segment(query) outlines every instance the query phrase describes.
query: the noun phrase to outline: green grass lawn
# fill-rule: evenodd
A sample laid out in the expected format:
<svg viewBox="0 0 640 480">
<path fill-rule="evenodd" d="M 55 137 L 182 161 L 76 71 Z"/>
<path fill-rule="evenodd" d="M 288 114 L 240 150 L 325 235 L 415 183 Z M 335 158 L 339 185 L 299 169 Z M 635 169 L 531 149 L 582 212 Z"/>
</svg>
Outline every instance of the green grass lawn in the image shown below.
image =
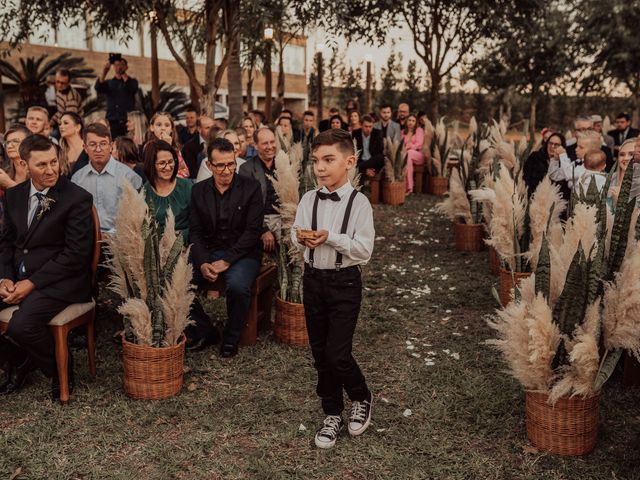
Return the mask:
<svg viewBox="0 0 640 480">
<path fill-rule="evenodd" d="M 583 458 L 563 458 L 535 451 L 527 441 L 524 420 L 524 392 L 506 373 L 498 355 L 482 343 L 492 335 L 484 320 L 495 308 L 489 289 L 496 280 L 488 272 L 488 253 L 455 253 L 450 224 L 433 214 L 434 198 L 418 194 L 400 208 L 375 206 L 377 241 L 373 260 L 365 271 L 365 299 L 353 350 L 374 393 L 374 423 L 364 435 L 352 440 L 345 432 L 332 451 L 320 451 L 313 446 L 313 433 L 323 417 L 315 393 L 315 376 L 309 350 L 275 344 L 270 333 L 262 333 L 257 346 L 242 349 L 238 357 L 222 362 L 214 349 L 186 357 L 185 387 L 180 395 L 167 401 L 146 402 L 128 399 L 122 391 L 120 348 L 111 338 L 120 327 L 112 296 L 101 299 L 98 324 L 98 379 L 90 381 L 84 352 L 76 354 L 77 389 L 66 407 L 49 402 L 49 383 L 38 374 L 21 393 L 0 400 L 0 479 L 297 479 L 640 479 L 640 389 L 623 387 L 617 374 L 606 386 L 602 396 L 599 444 L 593 453 Z"/>
</svg>

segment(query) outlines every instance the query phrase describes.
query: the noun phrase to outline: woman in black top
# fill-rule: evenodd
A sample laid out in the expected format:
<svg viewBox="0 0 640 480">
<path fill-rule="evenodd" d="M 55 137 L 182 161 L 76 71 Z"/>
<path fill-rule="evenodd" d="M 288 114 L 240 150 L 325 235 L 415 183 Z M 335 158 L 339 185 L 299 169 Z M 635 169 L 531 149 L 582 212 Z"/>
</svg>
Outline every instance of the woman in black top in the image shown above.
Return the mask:
<svg viewBox="0 0 640 480">
<path fill-rule="evenodd" d="M 552 133 L 547 140 L 543 142 L 539 150 L 532 152 L 525 162 L 523 169 L 523 178 L 528 188 L 528 195 L 531 196 L 539 184 L 547 174 L 549 164 L 551 159 L 558 160 L 559 156 L 556 151 L 560 146 L 566 150 L 566 142 L 564 136 L 559 133 Z"/>
</svg>

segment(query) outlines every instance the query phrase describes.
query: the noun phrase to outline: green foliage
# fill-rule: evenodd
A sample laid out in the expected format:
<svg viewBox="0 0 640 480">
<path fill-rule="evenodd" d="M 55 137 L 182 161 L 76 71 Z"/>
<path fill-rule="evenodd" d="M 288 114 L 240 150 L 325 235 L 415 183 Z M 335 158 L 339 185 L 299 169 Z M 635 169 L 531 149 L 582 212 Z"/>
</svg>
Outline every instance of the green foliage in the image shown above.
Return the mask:
<svg viewBox="0 0 640 480">
<path fill-rule="evenodd" d="M 150 119 L 157 112 L 168 112 L 176 119 L 180 119 L 184 113 L 189 100 L 188 96 L 180 89 L 173 84 L 168 85 L 163 82 L 159 84 L 160 90 L 160 97 L 158 105 L 154 110 L 151 90 L 145 91 L 139 88 L 135 98 L 136 104 L 136 109 L 142 111 Z"/>
<path fill-rule="evenodd" d="M 621 357 L 622 353 L 622 349 L 618 349 L 611 351 L 605 351 L 603 360 L 601 362 L 600 367 L 595 380 L 593 389 L 595 391 L 599 391 L 610 377 L 613 373 Z"/>
<path fill-rule="evenodd" d="M 625 172 L 616 204 L 614 222 L 612 229 L 609 257 L 605 277 L 606 280 L 612 280 L 615 273 L 619 270 L 625 255 L 628 239 L 628 232 L 635 203 L 635 199 L 629 200 L 633 174 L 633 168 L 631 165 Z"/>
<path fill-rule="evenodd" d="M 542 293 L 545 298 L 548 299 L 550 294 L 550 286 L 551 264 L 549 245 L 546 235 L 544 235 L 539 252 L 537 268 L 535 274 L 535 289 L 536 293 Z"/>
</svg>

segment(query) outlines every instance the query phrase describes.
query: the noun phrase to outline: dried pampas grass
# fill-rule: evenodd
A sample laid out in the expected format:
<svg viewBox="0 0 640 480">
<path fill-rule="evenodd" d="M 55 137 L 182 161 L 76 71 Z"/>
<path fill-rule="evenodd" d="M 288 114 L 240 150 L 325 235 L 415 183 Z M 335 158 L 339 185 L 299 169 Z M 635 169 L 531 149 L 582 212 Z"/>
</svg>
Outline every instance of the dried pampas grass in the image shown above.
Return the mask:
<svg viewBox="0 0 640 480">
<path fill-rule="evenodd" d="M 563 230 L 560 218 L 562 212 L 565 210 L 567 203 L 562 197 L 559 186 L 552 184 L 548 176 L 546 176 L 536 189 L 531 199 L 529 206 L 529 213 L 531 236 L 530 250 L 526 254 L 533 272 L 537 268 L 538 256 L 544 235 L 546 234 L 550 243 L 557 244 L 562 241 Z"/>
<path fill-rule="evenodd" d="M 514 171 L 518 170 L 519 163 L 515 153 L 515 145 L 511 142 L 505 141 L 501 141 L 495 145 L 496 153 L 497 158 L 510 170 Z"/>
<path fill-rule="evenodd" d="M 133 334 L 136 336 L 136 344 L 150 346 L 152 342 L 151 314 L 145 301 L 139 298 L 129 298 L 118 308 L 118 312 L 129 320 Z"/>
<path fill-rule="evenodd" d="M 160 258 L 161 264 L 165 264 L 171 249 L 173 245 L 177 238 L 175 227 L 175 217 L 171 208 L 170 207 L 167 211 L 165 226 L 164 231 L 159 243 L 159 248 Z M 187 241 L 184 238 L 183 241 Z"/>
<path fill-rule="evenodd" d="M 275 165 L 277 173 L 277 178 L 270 178 L 280 202 L 278 210 L 280 215 L 283 229 L 288 231 L 293 225 L 298 204 L 300 199 L 299 186 L 299 178 L 303 154 L 301 144 L 293 144 L 288 155 L 283 150 L 279 151 L 275 158 Z"/>
<path fill-rule="evenodd" d="M 521 383 L 527 390 L 547 391 L 553 376 L 551 365 L 560 341 L 560 333 L 558 327 L 553 321 L 552 311 L 541 292 L 530 302 L 519 301 L 511 302 L 504 309 L 497 312 L 497 318 L 493 321 L 488 321 L 488 325 L 498 333 L 498 339 L 486 341 L 502 353 L 509 368 L 509 373 Z"/>
<path fill-rule="evenodd" d="M 458 169 L 454 168 L 451 173 L 449 185 L 449 190 L 445 199 L 436 205 L 436 211 L 441 214 L 445 215 L 449 219 L 454 222 L 459 222 L 469 224 L 473 224 L 469 201 Z"/>
<path fill-rule="evenodd" d="M 632 249 L 623 261 L 620 271 L 616 273 L 614 282 L 605 285 L 603 326 L 605 348 L 611 350 L 619 348 L 630 350 L 640 361 L 640 242 L 634 242 Z"/>
<path fill-rule="evenodd" d="M 173 272 L 160 298 L 160 303 L 166 324 L 165 343 L 168 345 L 175 345 L 187 326 L 194 323 L 189 317 L 190 307 L 195 297 L 191 283 L 193 271 L 192 267 L 188 261 L 189 248 L 181 253 L 176 264 Z"/>
</svg>

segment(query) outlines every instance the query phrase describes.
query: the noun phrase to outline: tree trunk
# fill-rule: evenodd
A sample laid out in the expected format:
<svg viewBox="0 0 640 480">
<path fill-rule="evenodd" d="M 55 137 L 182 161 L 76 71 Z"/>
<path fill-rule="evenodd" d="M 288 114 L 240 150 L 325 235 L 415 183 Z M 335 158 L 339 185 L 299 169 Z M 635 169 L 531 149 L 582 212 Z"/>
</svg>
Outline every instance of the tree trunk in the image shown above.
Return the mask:
<svg viewBox="0 0 640 480">
<path fill-rule="evenodd" d="M 228 13 L 228 24 L 231 28 L 227 30 L 228 40 L 227 47 L 229 50 L 229 65 L 227 69 L 227 82 L 229 94 L 228 102 L 229 108 L 229 124 L 239 123 L 242 118 L 242 68 L 240 65 L 240 34 L 237 27 L 238 23 L 238 2 L 229 2 L 230 11 Z"/>
<path fill-rule="evenodd" d="M 441 80 L 441 77 L 436 73 L 431 73 L 431 83 L 432 83 L 430 95 L 431 121 L 435 124 L 439 119 L 439 106 L 440 96 L 439 92 Z"/>
<path fill-rule="evenodd" d="M 272 95 L 272 80 L 271 57 L 271 41 L 267 39 L 266 44 L 266 54 L 264 70 L 265 80 L 265 98 L 264 109 L 267 123 L 270 123 L 272 119 L 271 109 Z"/>
<path fill-rule="evenodd" d="M 151 60 L 151 94 L 153 111 L 155 112 L 160 102 L 159 72 L 159 67 L 157 45 L 157 28 L 153 20 L 150 25 L 150 38 Z"/>
<path fill-rule="evenodd" d="M 537 104 L 538 100 L 537 96 L 537 92 L 534 90 L 531 95 L 530 104 L 529 129 L 530 140 L 535 141 L 536 131 L 536 126 Z"/>
<path fill-rule="evenodd" d="M 2 81 L 2 76 L 0 73 L 0 131 L 5 133 L 6 129 L 5 106 L 5 102 L 4 91 Z"/>
<path fill-rule="evenodd" d="M 279 56 L 278 60 L 279 68 L 277 83 L 277 100 L 275 108 L 275 116 L 278 116 L 284 108 L 285 84 L 284 59 L 284 46 L 281 42 L 279 50 Z"/>
<path fill-rule="evenodd" d="M 250 69 L 248 70 L 246 90 L 247 101 L 246 104 L 248 113 L 254 109 L 253 100 L 253 84 L 254 80 L 253 75 L 253 66 L 250 66 Z"/>
<path fill-rule="evenodd" d="M 634 109 L 632 119 L 632 125 L 638 126 L 640 121 L 640 88 L 636 89 L 632 96 L 634 107 Z"/>
</svg>

